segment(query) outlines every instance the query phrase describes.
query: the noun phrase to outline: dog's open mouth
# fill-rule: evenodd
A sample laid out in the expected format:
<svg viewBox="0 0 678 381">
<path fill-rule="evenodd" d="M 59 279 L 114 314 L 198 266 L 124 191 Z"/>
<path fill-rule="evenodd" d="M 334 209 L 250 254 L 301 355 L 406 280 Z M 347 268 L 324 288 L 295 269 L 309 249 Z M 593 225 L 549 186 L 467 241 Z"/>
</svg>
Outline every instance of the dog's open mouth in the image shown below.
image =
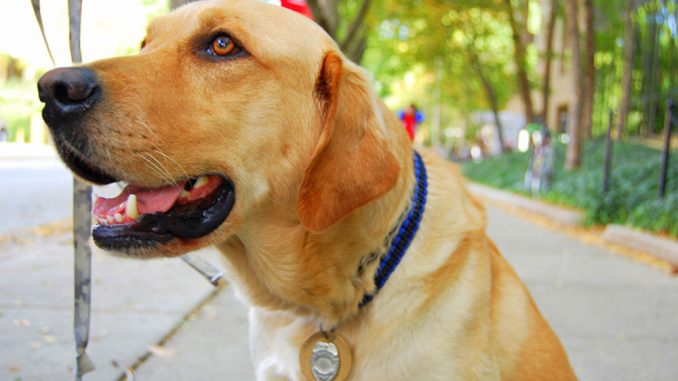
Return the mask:
<svg viewBox="0 0 678 381">
<path fill-rule="evenodd" d="M 235 191 L 233 183 L 225 176 L 209 174 L 193 178 L 178 180 L 170 185 L 153 188 L 127 185 L 118 196 L 110 198 L 97 197 L 92 211 L 96 224 L 91 234 L 97 246 L 109 250 L 125 251 L 130 249 L 151 248 L 176 239 L 187 240 L 203 237 L 217 229 L 226 219 L 233 208 L 235 201 Z M 59 139 L 55 139 L 58 151 L 66 164 L 79 176 L 96 184 L 110 184 L 118 180 L 101 169 L 68 143 Z"/>
<path fill-rule="evenodd" d="M 112 250 L 151 247 L 177 239 L 187 240 L 202 237 L 212 232 L 225 221 L 233 207 L 235 199 L 234 185 L 226 177 L 215 175 L 206 175 L 195 178 L 179 181 L 175 184 L 154 188 L 143 188 L 131 185 L 126 186 L 118 196 L 111 198 L 97 197 L 93 209 L 93 213 L 96 223 L 92 235 L 95 242 L 101 248 Z"/>
</svg>

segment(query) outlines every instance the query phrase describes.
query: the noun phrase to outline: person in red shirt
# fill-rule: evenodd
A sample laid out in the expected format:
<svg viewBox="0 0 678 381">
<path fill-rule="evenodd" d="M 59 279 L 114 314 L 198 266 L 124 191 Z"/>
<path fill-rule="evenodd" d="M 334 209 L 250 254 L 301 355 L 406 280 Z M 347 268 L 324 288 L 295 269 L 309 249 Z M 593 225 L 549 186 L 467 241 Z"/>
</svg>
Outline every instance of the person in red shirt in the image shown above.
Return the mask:
<svg viewBox="0 0 678 381">
<path fill-rule="evenodd" d="M 411 104 L 403 110 L 398 113 L 399 118 L 403 121 L 407 132 L 411 140 L 414 140 L 416 126 L 421 123 L 424 119 L 423 115 L 417 108 L 415 104 Z"/>
<path fill-rule="evenodd" d="M 282 7 L 292 10 L 304 15 L 313 20 L 314 18 L 305 0 L 281 0 L 280 2 Z"/>
</svg>

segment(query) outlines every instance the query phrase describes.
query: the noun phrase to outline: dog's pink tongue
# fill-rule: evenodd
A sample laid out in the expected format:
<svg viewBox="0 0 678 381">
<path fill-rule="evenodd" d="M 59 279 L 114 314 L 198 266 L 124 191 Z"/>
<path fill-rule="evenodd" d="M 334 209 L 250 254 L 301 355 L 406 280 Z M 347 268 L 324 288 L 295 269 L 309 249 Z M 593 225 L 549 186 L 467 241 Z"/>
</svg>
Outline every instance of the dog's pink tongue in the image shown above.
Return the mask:
<svg viewBox="0 0 678 381">
<path fill-rule="evenodd" d="M 176 185 L 167 186 L 156 188 L 141 188 L 133 186 L 127 186 L 118 197 L 109 199 L 101 197 L 97 198 L 92 212 L 96 216 L 104 217 L 116 212 L 124 212 L 124 205 L 132 194 L 136 195 L 138 215 L 158 212 L 163 213 L 169 210 L 174 204 L 178 198 L 186 181 L 183 181 Z"/>
</svg>

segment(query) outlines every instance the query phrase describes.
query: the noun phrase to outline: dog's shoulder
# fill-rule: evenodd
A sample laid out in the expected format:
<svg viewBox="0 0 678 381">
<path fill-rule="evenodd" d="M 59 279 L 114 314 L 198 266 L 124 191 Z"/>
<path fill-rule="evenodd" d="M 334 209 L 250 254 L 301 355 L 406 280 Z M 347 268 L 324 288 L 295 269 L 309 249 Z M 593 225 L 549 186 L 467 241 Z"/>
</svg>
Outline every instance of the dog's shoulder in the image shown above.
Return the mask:
<svg viewBox="0 0 678 381">
<path fill-rule="evenodd" d="M 431 227 L 435 229 L 442 229 L 450 233 L 456 230 L 460 232 L 484 232 L 486 225 L 486 217 L 484 205 L 474 196 L 470 193 L 466 185 L 466 180 L 463 176 L 458 165 L 447 160 L 435 152 L 425 149 L 419 149 L 425 162 L 428 179 L 428 196 L 425 217 L 433 221 L 435 225 L 445 225 Z"/>
</svg>

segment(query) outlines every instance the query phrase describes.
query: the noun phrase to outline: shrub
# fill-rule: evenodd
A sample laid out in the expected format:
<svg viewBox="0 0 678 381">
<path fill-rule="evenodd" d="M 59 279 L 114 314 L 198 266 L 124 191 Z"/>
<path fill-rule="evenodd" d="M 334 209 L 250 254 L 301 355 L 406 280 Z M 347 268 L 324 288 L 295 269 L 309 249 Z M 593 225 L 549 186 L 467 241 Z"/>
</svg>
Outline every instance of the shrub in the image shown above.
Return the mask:
<svg viewBox="0 0 678 381">
<path fill-rule="evenodd" d="M 662 200 L 658 198 L 659 176 L 661 161 L 661 151 L 636 143 L 626 141 L 614 143 L 612 169 L 608 194 L 602 194 L 602 187 L 604 156 L 604 139 L 595 139 L 585 143 L 584 147 L 582 167 L 578 170 L 569 172 L 563 169 L 566 147 L 561 144 L 556 144 L 556 166 L 552 190 L 537 196 L 548 201 L 582 209 L 585 213 L 587 224 L 607 224 L 611 223 L 628 224 L 655 232 L 660 232 L 678 236 L 678 175 L 678 150 L 673 150 L 669 166 L 666 197 Z M 463 168 L 466 176 L 475 181 L 496 187 L 526 194 L 522 188 L 522 181 L 529 157 L 527 153 L 509 153 L 504 155 L 487 159 L 478 163 L 468 163 Z"/>
</svg>

